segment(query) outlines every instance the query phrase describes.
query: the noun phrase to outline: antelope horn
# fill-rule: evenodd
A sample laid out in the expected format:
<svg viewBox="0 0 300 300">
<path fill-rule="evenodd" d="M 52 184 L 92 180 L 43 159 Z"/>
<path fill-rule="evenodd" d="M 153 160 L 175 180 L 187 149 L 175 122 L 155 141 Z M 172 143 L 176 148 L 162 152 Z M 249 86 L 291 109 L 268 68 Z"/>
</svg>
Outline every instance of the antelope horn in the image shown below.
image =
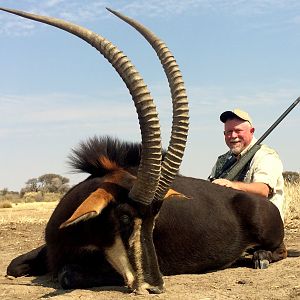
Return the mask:
<svg viewBox="0 0 300 300">
<path fill-rule="evenodd" d="M 72 23 L 60 19 L 32 14 L 17 10 L 4 8 L 0 8 L 2 10 L 26 18 L 53 26 L 68 32 L 84 40 L 89 44 L 97 49 L 112 65 L 121 77 L 129 90 L 135 105 L 139 120 L 142 139 L 142 153 L 136 182 L 130 192 L 130 196 L 133 200 L 147 205 L 152 202 L 157 188 L 161 170 L 161 141 L 160 128 L 158 116 L 154 102 L 142 78 L 128 58 L 108 40 L 101 36 L 87 29 Z"/>
<path fill-rule="evenodd" d="M 183 156 L 186 144 L 188 131 L 189 120 L 188 111 L 189 113 L 188 105 L 188 101 L 181 73 L 178 65 L 173 55 L 168 48 L 165 43 L 152 32 L 144 26 L 136 21 L 125 16 L 111 9 L 106 8 L 111 12 L 118 17 L 133 27 L 142 34 L 155 50 L 160 60 L 168 79 L 169 85 L 171 91 L 173 107 L 173 116 L 171 136 L 167 152 L 163 160 L 160 181 L 155 196 L 156 201 L 163 199 L 178 172 Z"/>
</svg>

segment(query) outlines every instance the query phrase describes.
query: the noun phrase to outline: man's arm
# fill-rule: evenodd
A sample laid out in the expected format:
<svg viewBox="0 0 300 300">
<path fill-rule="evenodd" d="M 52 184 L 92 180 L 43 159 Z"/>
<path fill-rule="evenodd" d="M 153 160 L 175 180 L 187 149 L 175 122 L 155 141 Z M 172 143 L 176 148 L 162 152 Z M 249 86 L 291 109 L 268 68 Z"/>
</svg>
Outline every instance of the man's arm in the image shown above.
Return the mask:
<svg viewBox="0 0 300 300">
<path fill-rule="evenodd" d="M 213 183 L 217 184 L 222 186 L 229 187 L 239 190 L 259 195 L 267 198 L 268 197 L 270 193 L 270 189 L 268 185 L 264 183 L 258 182 L 247 183 L 236 181 L 232 181 L 225 179 L 220 178 L 214 180 Z"/>
</svg>

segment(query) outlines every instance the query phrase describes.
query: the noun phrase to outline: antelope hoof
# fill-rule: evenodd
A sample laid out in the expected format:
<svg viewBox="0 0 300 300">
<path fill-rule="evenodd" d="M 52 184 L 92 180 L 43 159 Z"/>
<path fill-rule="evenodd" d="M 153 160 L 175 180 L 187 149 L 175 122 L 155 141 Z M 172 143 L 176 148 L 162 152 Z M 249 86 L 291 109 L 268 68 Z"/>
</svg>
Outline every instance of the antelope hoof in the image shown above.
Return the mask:
<svg viewBox="0 0 300 300">
<path fill-rule="evenodd" d="M 257 269 L 267 269 L 269 265 L 269 261 L 267 260 L 255 260 L 254 263 L 254 268 Z"/>
<path fill-rule="evenodd" d="M 259 251 L 255 251 L 253 255 L 254 268 L 257 269 L 267 269 L 271 261 L 272 252 L 263 250 L 257 250 Z"/>
</svg>

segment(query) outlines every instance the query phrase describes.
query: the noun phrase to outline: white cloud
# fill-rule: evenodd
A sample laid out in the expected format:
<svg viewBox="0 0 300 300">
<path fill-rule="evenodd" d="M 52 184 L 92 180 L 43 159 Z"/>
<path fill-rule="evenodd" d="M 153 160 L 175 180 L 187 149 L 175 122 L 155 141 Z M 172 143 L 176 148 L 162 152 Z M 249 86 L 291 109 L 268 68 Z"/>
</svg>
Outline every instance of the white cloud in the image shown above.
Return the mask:
<svg viewBox="0 0 300 300">
<path fill-rule="evenodd" d="M 47 131 L 46 133 L 56 132 L 56 135 L 74 128 L 77 130 L 83 130 L 83 127 L 90 128 L 103 128 L 104 132 L 115 127 L 123 127 L 120 125 L 135 127 L 137 123 L 137 117 L 133 103 L 129 97 L 123 101 L 115 101 L 116 94 L 104 96 L 100 102 L 98 96 L 94 98 L 82 95 L 51 94 L 47 95 L 18 95 L 0 96 L 0 112 L 1 116 L 0 123 L 0 137 L 5 138 L 12 136 L 30 136 L 35 135 L 39 132 Z M 113 109 L 113 119 L 111 114 Z"/>
<path fill-rule="evenodd" d="M 59 4 L 59 5 L 63 3 L 63 2 L 67 2 L 64 0 L 46 0 L 48 1 L 44 1 L 45 8 L 46 7 L 53 7 Z"/>
<path fill-rule="evenodd" d="M 114 106 L 114 114 L 116 117 L 129 113 L 133 110 L 134 112 L 134 106 L 129 96 L 129 101 L 117 102 L 113 100 L 116 94 L 104 96 L 102 98 L 107 100 L 98 100 L 100 96 L 91 97 L 84 95 L 60 94 L 54 94 L 52 93 L 47 95 L 16 95 L 0 96 L 0 108 L 2 115 L 1 122 L 8 121 L 10 117 L 15 117 L 19 120 L 27 122 L 52 122 L 76 120 L 84 118 L 104 117 L 110 114 L 111 110 L 111 106 Z"/>
<path fill-rule="evenodd" d="M 12 4 L 14 8 L 36 13 L 63 18 L 75 22 L 86 22 L 107 18 L 108 14 L 104 7 L 110 7 L 134 17 L 138 16 L 157 17 L 175 16 L 188 13 L 189 14 L 218 13 L 233 15 L 268 15 L 274 12 L 282 13 L 287 11 L 291 14 L 290 19 L 299 24 L 299 16 L 294 16 L 295 12 L 300 9 L 300 2 L 296 0 L 288 0 L 284 1 L 280 0 L 187 0 L 183 1 L 173 0 L 136 0 L 128 2 L 124 0 L 113 3 L 107 0 L 97 0 L 86 2 L 87 1 L 71 0 L 67 1 L 63 0 L 50 0 L 44 1 L 34 0 L 32 1 L 25 1 L 16 5 Z M 12 34 L 16 35 L 27 34 L 34 28 L 34 25 L 23 25 L 24 21 L 18 22 L 13 20 L 11 16 L 1 15 L 5 13 L 1 11 L 0 22 L 0 34 L 4 35 Z"/>
<path fill-rule="evenodd" d="M 0 35 L 7 35 L 22 36 L 26 36 L 31 34 L 36 25 L 32 22 L 25 20 L 26 21 L 19 19 L 14 19 L 14 20 L 9 18 L 6 22 L 4 17 L 2 20 L 0 18 Z"/>
<path fill-rule="evenodd" d="M 299 89 L 295 87 L 289 87 L 283 85 L 283 87 L 271 87 L 263 90 L 251 87 L 251 89 L 241 87 L 232 89 L 224 86 L 203 86 L 189 87 L 190 110 L 191 117 L 194 122 L 194 127 L 198 125 L 196 120 L 206 118 L 209 123 L 211 115 L 216 113 L 216 107 L 219 107 L 218 111 L 220 111 L 236 107 L 255 112 L 257 111 L 261 113 L 265 112 L 278 114 L 277 110 L 279 111 L 288 107 L 299 95 Z"/>
</svg>

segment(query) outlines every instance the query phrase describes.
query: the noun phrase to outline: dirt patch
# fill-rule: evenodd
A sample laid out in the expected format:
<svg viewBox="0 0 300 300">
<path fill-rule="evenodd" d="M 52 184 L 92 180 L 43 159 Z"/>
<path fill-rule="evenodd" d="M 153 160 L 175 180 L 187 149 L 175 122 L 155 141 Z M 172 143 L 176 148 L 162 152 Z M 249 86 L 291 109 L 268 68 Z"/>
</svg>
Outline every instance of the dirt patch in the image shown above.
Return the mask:
<svg viewBox="0 0 300 300">
<path fill-rule="evenodd" d="M 35 277 L 9 278 L 5 277 L 7 265 L 13 258 L 42 244 L 45 225 L 56 203 L 36 204 L 17 205 L 7 209 L 0 209 L 0 224 L 1 228 L 0 235 L 0 299 L 41 299 L 45 298 L 62 299 L 129 299 L 142 299 L 146 296 L 130 294 L 125 288 L 107 287 L 84 290 L 77 290 L 65 291 L 60 289 L 50 276 Z M 272 264 L 265 270 L 256 270 L 244 267 L 231 268 L 210 273 L 195 275 L 164 276 L 166 290 L 164 294 L 147 296 L 160 299 L 256 299 L 300 299 L 300 257 L 290 257 L 282 261 Z M 288 249 L 300 250 L 300 220 L 296 219 L 286 224 L 286 235 L 285 239 Z"/>
</svg>

